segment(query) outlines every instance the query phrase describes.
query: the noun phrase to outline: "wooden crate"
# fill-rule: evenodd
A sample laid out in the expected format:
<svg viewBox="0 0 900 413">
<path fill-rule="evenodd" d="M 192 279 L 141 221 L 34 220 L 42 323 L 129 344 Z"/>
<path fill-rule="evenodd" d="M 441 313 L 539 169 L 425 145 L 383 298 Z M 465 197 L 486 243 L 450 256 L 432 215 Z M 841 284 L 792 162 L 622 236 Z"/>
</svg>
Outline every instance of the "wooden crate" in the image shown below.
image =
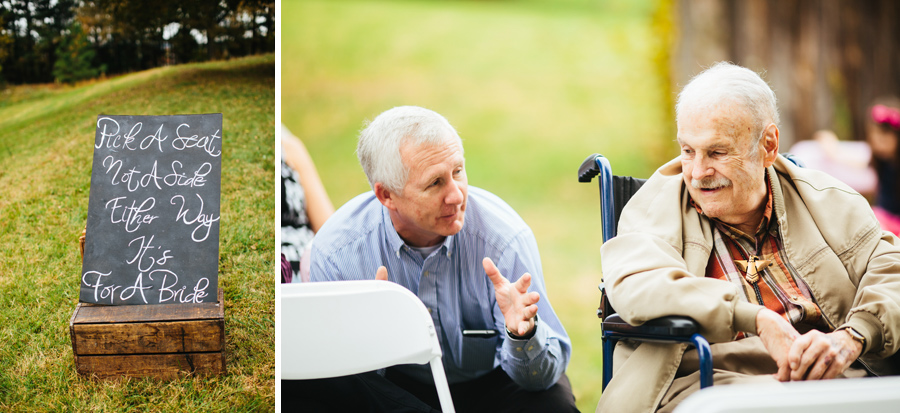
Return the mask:
<svg viewBox="0 0 900 413">
<path fill-rule="evenodd" d="M 76 368 L 79 374 L 108 378 L 120 376 L 170 378 L 189 372 L 200 374 L 216 375 L 225 373 L 225 343 L 223 290 L 218 288 L 218 303 L 109 306 L 82 303 L 77 305 L 69 324 Z"/>
</svg>

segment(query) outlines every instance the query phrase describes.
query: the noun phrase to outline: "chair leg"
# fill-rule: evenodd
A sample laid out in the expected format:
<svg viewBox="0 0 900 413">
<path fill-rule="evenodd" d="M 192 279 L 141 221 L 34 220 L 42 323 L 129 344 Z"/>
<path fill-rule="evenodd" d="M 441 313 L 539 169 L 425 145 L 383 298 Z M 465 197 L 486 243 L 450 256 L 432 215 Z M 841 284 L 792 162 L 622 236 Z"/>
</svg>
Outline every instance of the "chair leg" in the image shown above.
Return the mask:
<svg viewBox="0 0 900 413">
<path fill-rule="evenodd" d="M 449 388 L 442 362 L 440 356 L 431 359 L 430 363 L 434 380 L 441 405 L 441 409 L 443 413 L 455 413 Z"/>
<path fill-rule="evenodd" d="M 712 360 L 711 349 L 707 340 L 699 334 L 692 334 L 691 341 L 697 350 L 700 367 L 700 388 L 702 389 L 713 385 Z"/>
<path fill-rule="evenodd" d="M 602 392 L 606 388 L 612 376 L 613 366 L 613 352 L 617 341 L 611 338 L 603 337 L 602 340 L 603 351 L 602 362 Z"/>
</svg>

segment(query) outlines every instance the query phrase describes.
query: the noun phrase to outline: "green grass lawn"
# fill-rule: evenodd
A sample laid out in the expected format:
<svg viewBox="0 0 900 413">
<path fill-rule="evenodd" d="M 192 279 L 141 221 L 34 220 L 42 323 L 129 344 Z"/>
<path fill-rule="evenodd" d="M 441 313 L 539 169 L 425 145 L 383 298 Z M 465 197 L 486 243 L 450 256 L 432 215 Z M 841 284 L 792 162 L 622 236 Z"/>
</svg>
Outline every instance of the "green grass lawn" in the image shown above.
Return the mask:
<svg viewBox="0 0 900 413">
<path fill-rule="evenodd" d="M 274 145 L 275 57 L 268 55 L 227 61 L 161 68 L 71 87 L 55 86 L 19 86 L 0 92 L 0 309 L 0 411 L 152 411 L 156 412 L 235 411 L 274 411 Z M 79 376 L 75 371 L 68 322 L 78 302 L 81 266 L 77 243 L 87 217 L 95 123 L 98 114 L 153 115 L 223 112 L 223 140 L 220 237 L 219 287 L 224 289 L 227 374 L 219 377 L 185 376 L 176 380 L 124 379 L 102 381 Z"/>
<path fill-rule="evenodd" d="M 469 183 L 497 193 L 519 212 L 535 232 L 541 251 L 549 298 L 573 340 L 573 355 L 568 371 L 580 410 L 593 411 L 600 396 L 601 354 L 599 323 L 595 315 L 600 277 L 599 241 L 600 219 L 596 185 L 577 184 L 576 171 L 582 160 L 594 151 L 609 156 L 617 173 L 647 177 L 660 164 L 678 154 L 674 141 L 671 90 L 667 76 L 671 23 L 667 20 L 669 1 L 434 1 L 347 1 L 283 1 L 281 11 L 282 121 L 305 142 L 336 207 L 369 188 L 354 153 L 357 133 L 365 121 L 394 106 L 411 104 L 427 107 L 445 115 L 464 139 Z"/>
</svg>

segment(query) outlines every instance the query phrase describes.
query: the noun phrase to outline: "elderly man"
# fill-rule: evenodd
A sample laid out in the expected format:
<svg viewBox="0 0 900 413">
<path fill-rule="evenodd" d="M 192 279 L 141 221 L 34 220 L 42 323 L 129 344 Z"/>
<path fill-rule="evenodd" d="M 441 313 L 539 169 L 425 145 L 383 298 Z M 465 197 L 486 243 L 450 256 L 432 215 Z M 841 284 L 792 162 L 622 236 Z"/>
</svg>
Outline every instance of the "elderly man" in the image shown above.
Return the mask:
<svg viewBox="0 0 900 413">
<path fill-rule="evenodd" d="M 564 372 L 571 354 L 570 340 L 547 299 L 536 241 L 529 227 L 504 201 L 484 190 L 468 186 L 461 138 L 444 117 L 428 109 L 407 106 L 394 108 L 379 115 L 360 133 L 357 154 L 373 190 L 356 197 L 339 209 L 322 227 L 312 244 L 311 277 L 313 281 L 384 279 L 403 285 L 417 295 L 431 312 L 443 352 L 443 363 L 458 411 L 574 411 L 574 398 Z M 412 396 L 437 408 L 439 404 L 428 365 L 405 365 L 387 369 L 385 378 Z"/>
<path fill-rule="evenodd" d="M 659 168 L 623 210 L 617 236 L 601 248 L 603 271 L 611 303 L 628 323 L 636 325 L 661 316 L 676 315 L 693 317 L 712 344 L 715 384 L 757 381 L 789 381 L 861 376 L 875 373 L 900 345 L 900 240 L 881 230 L 864 197 L 821 172 L 800 168 L 778 155 L 779 141 L 778 117 L 774 93 L 754 71 L 727 63 L 719 63 L 694 78 L 680 93 L 676 107 L 677 135 L 681 156 Z M 699 386 L 697 355 L 684 344 L 634 343 L 620 342 L 614 357 L 615 375 L 601 398 L 597 411 L 669 411 Z"/>
</svg>

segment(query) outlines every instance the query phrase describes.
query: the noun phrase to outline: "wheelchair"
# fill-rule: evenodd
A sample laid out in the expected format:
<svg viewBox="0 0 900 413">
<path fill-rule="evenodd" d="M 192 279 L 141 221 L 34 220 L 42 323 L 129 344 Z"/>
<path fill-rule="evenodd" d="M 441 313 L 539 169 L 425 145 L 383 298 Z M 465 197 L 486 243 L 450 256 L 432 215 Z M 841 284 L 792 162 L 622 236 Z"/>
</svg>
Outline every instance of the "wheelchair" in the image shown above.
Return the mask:
<svg viewBox="0 0 900 413">
<path fill-rule="evenodd" d="M 683 342 L 692 344 L 697 349 L 700 371 L 700 389 L 711 386 L 713 382 L 711 344 L 699 333 L 699 325 L 690 317 L 676 316 L 663 317 L 649 321 L 640 326 L 631 326 L 618 315 L 609 303 L 602 282 L 598 285 L 601 293 L 601 303 L 596 315 L 602 320 L 601 335 L 603 350 L 602 360 L 603 366 L 602 389 L 605 389 L 612 377 L 613 367 L 613 352 L 617 342 L 624 339 L 643 342 L 647 341 L 666 342 Z M 589 183 L 598 176 L 601 207 L 602 239 L 604 243 L 615 236 L 617 226 L 623 207 L 647 180 L 645 179 L 613 175 L 608 159 L 596 153 L 587 157 L 580 166 L 578 172 L 578 182 Z M 792 154 L 781 154 L 797 166 L 805 167 L 802 161 Z"/>
<path fill-rule="evenodd" d="M 674 316 L 664 317 L 648 321 L 640 326 L 632 326 L 625 322 L 614 310 L 607 299 L 603 282 L 599 286 L 601 294 L 601 303 L 596 315 L 602 320 L 601 337 L 603 350 L 602 359 L 602 389 L 604 390 L 612 377 L 613 367 L 613 353 L 616 343 L 623 339 L 640 341 L 675 342 L 686 342 L 691 344 L 697 349 L 701 371 L 700 382 L 701 388 L 712 386 L 712 357 L 710 345 L 706 339 L 698 333 L 699 325 L 690 317 Z M 579 168 L 578 175 L 579 182 L 588 183 L 598 176 L 601 207 L 602 237 L 604 243 L 615 236 L 617 224 L 623 207 L 647 180 L 628 176 L 613 176 L 608 159 L 598 154 L 592 154 L 586 158 Z"/>
</svg>

